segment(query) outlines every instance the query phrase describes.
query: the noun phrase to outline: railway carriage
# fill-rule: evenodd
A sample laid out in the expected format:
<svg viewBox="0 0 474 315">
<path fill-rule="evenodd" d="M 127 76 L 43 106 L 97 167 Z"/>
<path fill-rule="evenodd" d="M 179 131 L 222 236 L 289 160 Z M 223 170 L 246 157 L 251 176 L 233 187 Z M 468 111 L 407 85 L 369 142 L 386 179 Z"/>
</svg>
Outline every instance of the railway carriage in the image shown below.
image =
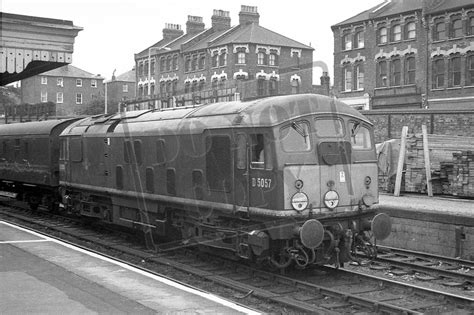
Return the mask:
<svg viewBox="0 0 474 315">
<path fill-rule="evenodd" d="M 73 123 L 61 133 L 59 162 L 61 193 L 65 207 L 73 212 L 123 226 L 143 229 L 151 235 L 177 236 L 185 244 L 202 244 L 208 247 L 229 252 L 236 256 L 257 261 L 269 261 L 277 267 L 284 268 L 292 264 L 304 267 L 310 264 L 340 264 L 351 259 L 351 252 L 358 247 L 369 251 L 371 235 L 383 240 L 390 232 L 390 218 L 383 214 L 376 215 L 372 205 L 378 203 L 377 168 L 372 124 L 357 111 L 334 99 L 312 94 L 273 97 L 246 102 L 228 102 L 170 109 L 130 112 L 107 116 L 90 117 Z"/>
<path fill-rule="evenodd" d="M 59 134 L 64 130 L 66 126 L 78 119 L 66 119 L 64 120 L 50 120 L 46 121 L 0 125 L 0 190 L 11 192 L 16 194 L 18 199 L 22 199 L 28 202 L 33 209 L 37 208 L 39 204 L 44 203 L 53 208 L 58 204 L 58 197 L 57 190 L 59 186 Z"/>
</svg>

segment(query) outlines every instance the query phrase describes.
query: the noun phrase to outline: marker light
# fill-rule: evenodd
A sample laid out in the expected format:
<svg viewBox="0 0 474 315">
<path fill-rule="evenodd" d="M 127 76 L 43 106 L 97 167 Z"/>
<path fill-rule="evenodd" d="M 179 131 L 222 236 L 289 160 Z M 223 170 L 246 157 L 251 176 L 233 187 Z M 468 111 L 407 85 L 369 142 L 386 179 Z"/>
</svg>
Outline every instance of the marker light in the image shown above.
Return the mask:
<svg viewBox="0 0 474 315">
<path fill-rule="evenodd" d="M 298 192 L 293 195 L 291 199 L 292 206 L 295 210 L 300 211 L 305 210 L 308 205 L 308 199 L 307 195 L 301 192 Z"/>
<path fill-rule="evenodd" d="M 327 208 L 332 209 L 336 208 L 338 206 L 339 200 L 339 196 L 336 191 L 330 190 L 324 196 L 324 204 L 325 204 Z"/>
</svg>

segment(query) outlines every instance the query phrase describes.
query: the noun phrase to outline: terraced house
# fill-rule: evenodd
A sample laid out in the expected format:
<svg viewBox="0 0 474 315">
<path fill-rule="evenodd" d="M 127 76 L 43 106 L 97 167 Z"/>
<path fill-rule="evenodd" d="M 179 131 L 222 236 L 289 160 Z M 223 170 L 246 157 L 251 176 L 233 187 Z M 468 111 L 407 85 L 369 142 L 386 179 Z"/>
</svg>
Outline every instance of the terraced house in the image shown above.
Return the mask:
<svg viewBox="0 0 474 315">
<path fill-rule="evenodd" d="M 142 101 L 129 106 L 129 108 L 144 108 L 153 107 L 160 108 L 238 99 L 245 99 L 268 95 L 310 92 L 312 88 L 312 60 L 313 48 L 260 26 L 257 7 L 242 5 L 239 15 L 239 24 L 231 27 L 231 20 L 228 11 L 214 10 L 211 20 L 212 24 L 210 28 L 206 28 L 202 18 L 197 16 L 188 16 L 185 33 L 178 24 L 167 24 L 163 31 L 163 39 L 135 55 L 137 74 L 137 98 Z"/>
<path fill-rule="evenodd" d="M 474 109 L 474 2 L 470 0 L 452 0 L 448 1 L 430 0 L 391 0 L 377 5 L 333 26 L 334 42 L 334 92 L 342 100 L 358 109 L 396 109 L 419 108 L 446 109 Z"/>
</svg>

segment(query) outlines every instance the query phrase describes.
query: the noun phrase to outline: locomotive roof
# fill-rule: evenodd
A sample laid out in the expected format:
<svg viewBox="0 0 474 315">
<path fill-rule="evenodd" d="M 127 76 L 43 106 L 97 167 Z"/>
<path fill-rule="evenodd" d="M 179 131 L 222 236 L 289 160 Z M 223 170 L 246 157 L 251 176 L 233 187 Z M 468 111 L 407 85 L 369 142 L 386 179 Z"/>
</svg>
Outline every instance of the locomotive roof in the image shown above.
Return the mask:
<svg viewBox="0 0 474 315">
<path fill-rule="evenodd" d="M 311 114 L 342 115 L 351 116 L 371 124 L 371 122 L 356 110 L 336 99 L 316 94 L 297 94 L 264 98 L 245 102 L 238 101 L 213 103 L 191 107 L 181 107 L 156 111 L 141 111 L 122 113 L 107 117 L 95 118 L 90 118 L 74 124 L 64 133 L 78 134 L 87 129 L 87 133 L 104 133 L 110 130 L 110 126 L 116 122 L 116 126 L 112 128 L 115 133 L 128 133 L 132 132 L 143 133 L 169 129 L 170 130 L 184 129 L 188 132 L 200 132 L 204 129 L 246 127 L 269 127 L 281 124 L 286 121 Z"/>
<path fill-rule="evenodd" d="M 50 135 L 55 127 L 65 123 L 73 121 L 77 119 L 52 119 L 54 120 L 37 121 L 25 123 L 17 123 L 0 125 L 0 136 L 4 136 L 6 135 L 10 136 L 31 135 Z"/>
</svg>

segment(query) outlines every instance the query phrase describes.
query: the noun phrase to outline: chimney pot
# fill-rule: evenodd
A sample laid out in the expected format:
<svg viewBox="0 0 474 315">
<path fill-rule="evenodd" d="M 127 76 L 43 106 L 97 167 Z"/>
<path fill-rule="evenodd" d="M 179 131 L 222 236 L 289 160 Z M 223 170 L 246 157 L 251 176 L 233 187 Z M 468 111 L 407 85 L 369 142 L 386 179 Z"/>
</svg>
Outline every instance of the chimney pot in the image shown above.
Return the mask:
<svg viewBox="0 0 474 315">
<path fill-rule="evenodd" d="M 241 25 L 245 25 L 249 24 L 254 23 L 258 25 L 259 23 L 259 18 L 260 16 L 257 10 L 257 6 L 253 6 L 241 5 L 241 10 L 239 14 L 239 24 Z"/>
</svg>

